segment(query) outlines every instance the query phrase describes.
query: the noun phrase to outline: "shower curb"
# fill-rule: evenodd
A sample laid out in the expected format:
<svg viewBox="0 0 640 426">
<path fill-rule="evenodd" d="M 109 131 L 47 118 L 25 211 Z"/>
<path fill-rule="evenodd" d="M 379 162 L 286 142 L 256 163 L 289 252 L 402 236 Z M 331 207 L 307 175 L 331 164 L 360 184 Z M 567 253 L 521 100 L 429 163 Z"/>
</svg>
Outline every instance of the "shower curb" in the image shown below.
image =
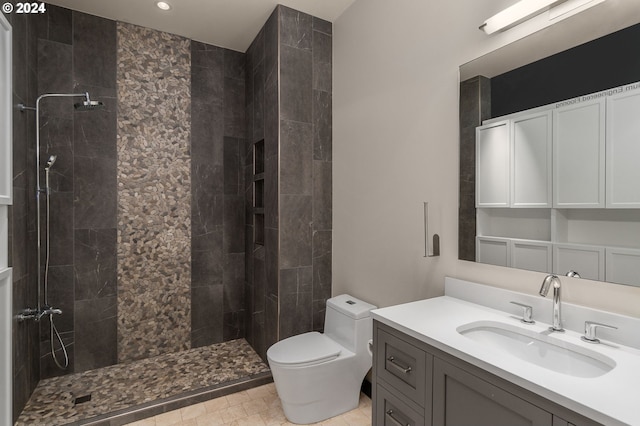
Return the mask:
<svg viewBox="0 0 640 426">
<path fill-rule="evenodd" d="M 272 373 L 267 371 L 247 377 L 192 391 L 182 394 L 154 401 L 87 419 L 80 420 L 69 424 L 71 425 L 110 426 L 119 426 L 151 417 L 199 403 L 273 382 Z"/>
</svg>

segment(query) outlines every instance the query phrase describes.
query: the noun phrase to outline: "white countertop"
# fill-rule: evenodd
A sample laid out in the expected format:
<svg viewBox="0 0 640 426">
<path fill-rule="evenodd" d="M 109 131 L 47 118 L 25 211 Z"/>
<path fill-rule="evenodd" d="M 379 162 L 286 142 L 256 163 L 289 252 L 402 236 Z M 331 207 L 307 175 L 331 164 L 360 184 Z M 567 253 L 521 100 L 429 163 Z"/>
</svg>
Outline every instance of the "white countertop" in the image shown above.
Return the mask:
<svg viewBox="0 0 640 426">
<path fill-rule="evenodd" d="M 371 311 L 373 318 L 419 340 L 468 362 L 587 417 L 607 425 L 640 425 L 640 350 L 603 340 L 603 344 L 589 344 L 580 340 L 581 333 L 569 330 L 564 333 L 552 333 L 552 337 L 599 353 L 613 359 L 617 364 L 615 368 L 607 373 L 594 378 L 583 378 L 562 374 L 521 360 L 516 357 L 486 346 L 460 334 L 455 330 L 460 326 L 477 321 L 495 321 L 546 334 L 549 325 L 534 317 L 538 321 L 533 325 L 524 325 L 512 314 L 448 296 L 418 301 Z"/>
</svg>

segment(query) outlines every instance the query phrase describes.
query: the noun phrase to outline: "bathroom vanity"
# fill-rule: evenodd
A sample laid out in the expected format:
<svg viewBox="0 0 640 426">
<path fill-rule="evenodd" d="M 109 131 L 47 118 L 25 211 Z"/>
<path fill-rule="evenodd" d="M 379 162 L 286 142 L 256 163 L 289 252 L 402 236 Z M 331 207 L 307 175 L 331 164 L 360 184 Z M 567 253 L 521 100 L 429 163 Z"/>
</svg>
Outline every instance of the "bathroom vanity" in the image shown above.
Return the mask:
<svg viewBox="0 0 640 426">
<path fill-rule="evenodd" d="M 542 425 L 559 426 L 640 424 L 640 412 L 637 408 L 637 384 L 640 379 L 640 350 L 624 344 L 636 345 L 632 331 L 639 324 L 637 319 L 563 303 L 566 333 L 550 333 L 547 328 L 551 318 L 551 300 L 447 278 L 446 296 L 374 310 L 373 425 L 492 425 Z M 617 326 L 618 330 L 598 330 L 603 343 L 589 344 L 582 341 L 576 327 L 589 319 Z M 520 323 L 521 309 L 509 301 L 514 301 L 532 306 L 535 324 Z M 619 340 L 614 343 L 606 339 L 614 337 L 617 332 Z"/>
</svg>

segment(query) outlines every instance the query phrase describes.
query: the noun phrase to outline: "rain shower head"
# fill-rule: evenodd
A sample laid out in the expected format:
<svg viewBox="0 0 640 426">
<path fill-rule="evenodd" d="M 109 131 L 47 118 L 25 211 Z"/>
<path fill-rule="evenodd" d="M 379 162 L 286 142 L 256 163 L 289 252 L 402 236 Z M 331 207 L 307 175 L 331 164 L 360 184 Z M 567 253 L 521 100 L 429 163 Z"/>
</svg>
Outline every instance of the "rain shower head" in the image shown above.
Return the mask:
<svg viewBox="0 0 640 426">
<path fill-rule="evenodd" d="M 51 155 L 49 158 L 45 167 L 45 170 L 49 171 L 55 162 L 57 157 L 56 155 L 55 155 Z"/>
<path fill-rule="evenodd" d="M 91 100 L 87 91 L 84 95 L 86 99 L 82 102 L 74 104 L 74 108 L 78 111 L 88 111 L 105 108 L 103 102 Z"/>
</svg>

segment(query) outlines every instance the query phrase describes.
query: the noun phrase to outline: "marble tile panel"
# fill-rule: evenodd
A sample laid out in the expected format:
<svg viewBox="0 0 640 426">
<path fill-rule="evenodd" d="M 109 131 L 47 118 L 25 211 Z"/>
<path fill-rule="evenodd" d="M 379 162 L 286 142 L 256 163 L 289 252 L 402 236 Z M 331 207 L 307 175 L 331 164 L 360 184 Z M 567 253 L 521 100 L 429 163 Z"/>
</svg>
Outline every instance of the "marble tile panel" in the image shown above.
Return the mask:
<svg viewBox="0 0 640 426">
<path fill-rule="evenodd" d="M 331 297 L 332 279 L 332 231 L 314 231 L 313 236 L 313 301 L 323 301 Z"/>
<path fill-rule="evenodd" d="M 40 120 L 40 157 L 41 161 L 40 168 L 40 184 L 42 188 L 46 185 L 44 168 L 48 160 L 51 155 L 56 155 L 56 161 L 54 165 L 50 170 L 50 186 L 54 191 L 67 192 L 73 191 L 74 166 L 73 139 L 73 121 L 71 117 L 65 118 L 43 114 Z M 53 99 L 52 103 L 57 102 Z"/>
<path fill-rule="evenodd" d="M 236 312 L 229 312 L 224 314 L 224 328 L 223 332 L 225 341 L 236 339 L 240 338 L 246 334 L 246 327 L 245 322 L 246 314 L 244 310 L 241 310 Z"/>
<path fill-rule="evenodd" d="M 198 66 L 194 66 L 191 68 L 192 82 L 192 88 L 194 97 L 204 100 L 209 104 L 223 104 L 224 100 L 224 96 L 225 82 L 223 65 L 221 64 L 215 67 L 207 68 Z"/>
<path fill-rule="evenodd" d="M 200 332 L 199 337 L 203 342 L 205 333 L 211 342 L 210 344 L 222 342 L 223 306 L 223 285 L 212 285 L 204 287 L 195 287 L 191 289 L 192 305 L 192 314 L 191 323 L 192 333 L 197 333 L 200 331 L 206 331 L 206 333 Z"/>
<path fill-rule="evenodd" d="M 278 64 L 279 40 L 279 30 L 278 32 L 279 23 L 278 19 L 279 15 L 279 11 L 277 7 L 270 16 L 265 24 L 264 29 L 265 39 L 264 43 L 265 55 L 264 61 L 265 77 L 265 86 L 277 85 L 278 75 Z"/>
<path fill-rule="evenodd" d="M 86 371 L 117 364 L 117 297 L 111 297 L 77 301 L 75 305 L 75 373 Z"/>
<path fill-rule="evenodd" d="M 74 78 L 77 84 L 96 86 L 116 89 L 116 65 L 117 61 L 116 40 L 116 21 L 80 12 L 72 11 L 73 29 L 73 38 Z"/>
<path fill-rule="evenodd" d="M 116 255 L 117 233 L 116 228 L 110 229 L 82 229 L 74 231 L 74 264 L 75 300 L 99 299 L 109 297 L 115 297 L 117 290 L 117 259 Z"/>
<path fill-rule="evenodd" d="M 311 196 L 299 195 L 282 195 L 280 202 L 280 242 L 279 265 L 281 269 L 312 265 L 312 214 L 313 208 Z"/>
<path fill-rule="evenodd" d="M 73 251 L 69 248 L 73 246 L 73 223 L 69 218 L 73 211 L 73 193 L 69 192 L 52 192 L 50 200 L 50 211 L 52 212 L 50 216 L 50 266 L 64 266 L 73 264 Z M 43 217 L 42 221 L 43 229 L 47 226 L 44 217 L 44 202 L 42 206 Z M 44 251 L 41 259 L 44 260 Z"/>
<path fill-rule="evenodd" d="M 280 171 L 279 179 L 280 187 L 280 194 L 311 195 L 313 190 L 313 146 L 312 125 L 309 123 L 303 123 L 285 120 L 282 120 L 281 124 L 280 151 L 280 159 L 279 163 Z"/>
<path fill-rule="evenodd" d="M 23 103 L 27 101 L 27 43 L 27 32 L 28 28 L 27 23 L 27 15 L 15 14 L 14 18 L 11 23 L 13 40 L 12 45 L 12 72 L 13 82 L 12 86 L 13 94 L 18 96 Z M 33 102 L 29 99 L 29 105 Z"/>
<path fill-rule="evenodd" d="M 284 45 L 300 49 L 312 50 L 312 16 L 298 11 L 285 6 L 279 5 L 278 8 L 280 15 L 280 43 Z"/>
<path fill-rule="evenodd" d="M 332 162 L 313 161 L 313 226 L 314 230 L 328 230 L 332 229 Z"/>
<path fill-rule="evenodd" d="M 118 203 L 117 168 L 117 162 L 116 158 L 100 157 L 90 157 L 74 156 L 74 198 L 73 202 L 74 224 L 75 229 L 98 229 L 102 228 L 111 229 L 117 226 Z"/>
<path fill-rule="evenodd" d="M 313 316 L 312 305 L 312 296 L 311 292 L 305 292 L 303 293 L 285 294 L 279 296 L 280 305 L 279 332 L 279 339 L 281 340 L 291 336 L 307 332 L 312 330 L 312 320 Z"/>
<path fill-rule="evenodd" d="M 244 112 L 245 114 L 245 84 L 244 79 L 230 78 L 224 78 L 224 98 L 225 112 L 224 116 L 225 124 L 225 136 L 229 136 L 239 138 L 245 138 L 246 134 L 245 121 Z"/>
<path fill-rule="evenodd" d="M 105 108 L 96 110 L 84 111 L 74 110 L 73 150 L 75 155 L 85 157 L 98 157 L 116 159 L 117 155 L 117 101 L 115 89 L 105 89 L 100 87 L 87 85 L 76 85 L 74 91 L 83 92 L 88 91 L 92 100 L 103 102 Z"/>
<path fill-rule="evenodd" d="M 243 252 L 238 254 L 226 254 L 225 257 L 224 276 L 223 280 L 224 284 L 224 313 L 239 312 L 244 309 L 244 256 Z"/>
<path fill-rule="evenodd" d="M 224 54 L 224 75 L 226 78 L 245 79 L 246 57 L 244 53 L 235 51 L 228 49 L 224 49 L 223 56 Z"/>
<path fill-rule="evenodd" d="M 224 69 L 224 61 L 226 49 L 197 41 L 192 41 L 191 43 L 192 67 L 198 67 L 214 69 Z"/>
<path fill-rule="evenodd" d="M 313 31 L 313 89 L 331 93 L 332 89 L 332 36 L 318 31 Z"/>
<path fill-rule="evenodd" d="M 245 212 L 244 205 L 244 196 L 232 196 L 230 195 L 225 197 L 225 212 L 224 227 L 224 239 L 223 243 L 224 247 L 224 252 L 230 254 L 241 254 L 245 252 L 244 241 L 244 216 Z"/>
<path fill-rule="evenodd" d="M 222 248 L 223 240 L 223 230 L 219 228 L 205 234 L 195 235 L 192 236 L 191 281 L 191 287 L 215 286 L 223 284 L 224 262 L 224 256 Z"/>
<path fill-rule="evenodd" d="M 37 83 L 38 94 L 57 93 L 71 93 L 73 89 L 72 68 L 72 46 L 43 39 L 39 39 L 37 45 L 38 51 Z M 43 98 L 40 103 L 41 114 L 71 118 L 73 111 L 73 101 L 70 97 L 65 99 L 54 97 L 52 98 Z"/>
<path fill-rule="evenodd" d="M 46 13 L 42 15 L 43 20 L 39 20 L 37 27 L 38 29 L 38 37 L 42 39 L 53 41 L 66 44 L 71 44 L 73 39 L 72 34 L 73 30 L 72 23 L 72 10 L 50 4 L 46 4 Z"/>
<path fill-rule="evenodd" d="M 204 164 L 222 166 L 223 162 L 224 120 L 224 107 L 222 103 L 213 103 L 206 99 L 203 99 L 192 87 L 191 118 L 191 159 L 193 164 Z"/>
<path fill-rule="evenodd" d="M 312 58 L 312 52 L 309 50 L 300 49 L 281 44 L 280 49 L 280 111 L 281 119 L 308 123 L 312 123 L 312 83 L 313 79 Z"/>
<path fill-rule="evenodd" d="M 313 279 L 313 267 L 300 267 L 302 268 L 282 269 L 280 271 L 280 296 L 285 295 L 303 293 L 312 291 Z"/>
<path fill-rule="evenodd" d="M 224 194 L 236 196 L 244 194 L 244 182 L 242 174 L 244 170 L 242 165 L 243 161 L 241 154 L 244 150 L 244 142 L 240 139 L 226 136 L 224 139 Z"/>
<path fill-rule="evenodd" d="M 332 35 L 332 23 L 330 22 L 314 16 L 312 19 L 312 27 L 314 31 L 318 31 L 329 35 Z"/>
<path fill-rule="evenodd" d="M 265 123 L 266 115 L 270 108 L 274 108 L 278 104 L 267 104 L 265 107 L 265 95 L 264 72 L 264 61 L 262 61 L 256 65 L 253 72 L 253 96 L 252 100 L 253 110 L 251 121 L 253 130 L 251 136 L 251 142 L 256 142 L 265 138 Z"/>
<path fill-rule="evenodd" d="M 315 90 L 313 92 L 313 150 L 314 160 L 332 161 L 332 97 L 331 93 Z"/>
<path fill-rule="evenodd" d="M 277 297 L 279 290 L 279 255 L 280 251 L 279 238 L 279 233 L 278 229 L 270 228 L 265 228 L 265 294 L 267 296 Z"/>
<path fill-rule="evenodd" d="M 191 191 L 192 215 L 192 232 L 194 236 L 206 234 L 213 231 L 223 225 L 224 211 L 224 198 L 223 194 L 224 188 L 224 170 L 222 166 L 205 163 L 192 163 L 191 175 L 192 183 Z"/>
</svg>

